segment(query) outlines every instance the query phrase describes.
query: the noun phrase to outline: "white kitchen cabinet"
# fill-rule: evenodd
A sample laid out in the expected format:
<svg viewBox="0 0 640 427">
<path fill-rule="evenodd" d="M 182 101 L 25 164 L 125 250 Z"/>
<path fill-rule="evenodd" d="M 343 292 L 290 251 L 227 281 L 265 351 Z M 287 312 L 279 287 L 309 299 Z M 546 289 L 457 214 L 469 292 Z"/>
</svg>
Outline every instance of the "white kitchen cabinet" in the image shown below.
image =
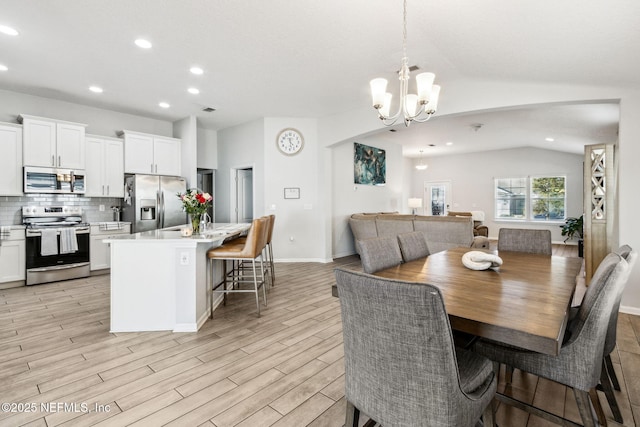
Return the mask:
<svg viewBox="0 0 640 427">
<path fill-rule="evenodd" d="M 0 123 L 0 154 L 0 186 L 0 196 L 19 196 L 23 195 L 22 151 L 22 126 L 14 124 L 4 123 Z"/>
<path fill-rule="evenodd" d="M 18 119 L 23 123 L 23 165 L 28 166 L 55 167 L 77 170 L 85 168 L 85 124 L 74 123 L 25 115 L 20 115 Z"/>
<path fill-rule="evenodd" d="M 181 140 L 179 139 L 124 130 L 120 133 L 124 136 L 124 167 L 125 173 L 136 173 L 181 176 Z"/>
<path fill-rule="evenodd" d="M 124 197 L 124 154 L 123 143 L 122 139 L 104 137 L 92 135 L 86 135 L 86 147 L 85 196 L 90 197 L 116 197 L 120 198 Z"/>
<path fill-rule="evenodd" d="M 120 223 L 122 227 L 121 229 L 112 229 L 115 223 L 101 223 L 96 224 L 92 224 L 90 233 L 90 271 L 102 270 L 110 268 L 110 245 L 102 242 L 104 239 L 111 238 L 118 235 L 126 234 L 130 234 L 130 224 Z"/>
<path fill-rule="evenodd" d="M 9 237 L 0 241 L 0 284 L 10 282 L 26 281 L 26 264 L 25 257 L 26 249 L 25 232 L 23 227 L 19 229 L 11 229 Z"/>
</svg>

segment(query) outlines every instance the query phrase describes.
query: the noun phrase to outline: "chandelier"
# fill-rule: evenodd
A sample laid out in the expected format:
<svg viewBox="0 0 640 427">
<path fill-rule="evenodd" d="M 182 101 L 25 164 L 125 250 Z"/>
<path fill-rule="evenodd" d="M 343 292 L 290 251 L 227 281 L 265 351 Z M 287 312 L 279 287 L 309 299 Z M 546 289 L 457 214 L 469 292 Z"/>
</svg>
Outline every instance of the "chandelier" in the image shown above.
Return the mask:
<svg viewBox="0 0 640 427">
<path fill-rule="evenodd" d="M 378 116 L 386 126 L 392 126 L 402 115 L 405 125 L 408 127 L 412 121 L 425 122 L 436 112 L 440 89 L 439 85 L 432 85 L 436 74 L 427 72 L 416 75 L 417 94 L 408 94 L 408 83 L 410 76 L 410 72 L 406 50 L 407 29 L 407 0 L 403 1 L 403 53 L 402 64 L 399 72 L 400 88 L 400 97 L 398 109 L 394 115 L 390 115 L 392 93 L 386 92 L 387 80 L 383 78 L 378 78 L 371 80 L 370 84 L 374 109 L 378 110 Z"/>
<path fill-rule="evenodd" d="M 420 154 L 420 160 L 419 164 L 414 167 L 418 170 L 426 170 L 428 166 L 428 165 L 424 163 L 423 154 L 423 150 L 419 150 Z"/>
</svg>

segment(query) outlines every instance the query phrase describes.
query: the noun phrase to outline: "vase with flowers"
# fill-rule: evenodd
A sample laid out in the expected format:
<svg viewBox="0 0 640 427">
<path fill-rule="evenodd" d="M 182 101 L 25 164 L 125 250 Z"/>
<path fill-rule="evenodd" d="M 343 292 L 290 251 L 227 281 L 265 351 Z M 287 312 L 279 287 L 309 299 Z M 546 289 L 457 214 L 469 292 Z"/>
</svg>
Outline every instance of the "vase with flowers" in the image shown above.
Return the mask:
<svg viewBox="0 0 640 427">
<path fill-rule="evenodd" d="M 182 202 L 184 211 L 190 216 L 193 231 L 194 235 L 200 232 L 200 225 L 201 217 L 206 213 L 207 209 L 211 206 L 213 198 L 209 193 L 203 192 L 195 188 L 187 190 L 185 193 L 178 193 L 177 195 Z"/>
</svg>

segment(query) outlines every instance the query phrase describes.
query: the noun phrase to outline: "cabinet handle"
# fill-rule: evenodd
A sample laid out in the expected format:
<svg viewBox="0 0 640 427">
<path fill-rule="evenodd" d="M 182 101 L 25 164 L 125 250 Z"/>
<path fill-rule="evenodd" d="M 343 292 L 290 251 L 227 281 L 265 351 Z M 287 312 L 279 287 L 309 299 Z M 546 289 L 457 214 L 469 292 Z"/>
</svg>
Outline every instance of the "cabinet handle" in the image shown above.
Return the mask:
<svg viewBox="0 0 640 427">
<path fill-rule="evenodd" d="M 59 154 L 58 159 L 58 166 L 61 166 L 61 157 Z"/>
<path fill-rule="evenodd" d="M 110 194 L 109 185 L 107 185 L 107 193 L 105 194 L 109 195 Z"/>
<path fill-rule="evenodd" d="M 151 173 L 155 172 L 154 171 L 154 165 L 152 162 L 151 167 Z"/>
<path fill-rule="evenodd" d="M 157 173 L 157 163 L 155 166 L 155 173 Z"/>
<path fill-rule="evenodd" d="M 102 186 L 102 194 L 105 195 L 104 189 L 105 191 L 105 187 L 103 184 Z"/>
<path fill-rule="evenodd" d="M 52 166 L 56 166 L 55 163 L 55 157 L 56 156 L 52 155 L 51 164 Z"/>
</svg>

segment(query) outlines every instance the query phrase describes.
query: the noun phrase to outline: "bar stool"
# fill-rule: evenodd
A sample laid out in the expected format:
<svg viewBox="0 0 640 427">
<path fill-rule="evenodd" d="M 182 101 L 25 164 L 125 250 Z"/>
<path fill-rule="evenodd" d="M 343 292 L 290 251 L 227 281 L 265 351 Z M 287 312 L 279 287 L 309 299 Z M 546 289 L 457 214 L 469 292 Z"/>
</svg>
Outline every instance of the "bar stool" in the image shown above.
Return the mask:
<svg viewBox="0 0 640 427">
<path fill-rule="evenodd" d="M 272 239 L 275 220 L 275 214 L 262 217 L 268 219 L 266 242 L 263 255 L 266 262 L 265 269 L 265 274 L 268 274 L 271 279 L 271 286 L 275 286 L 275 272 L 272 248 Z M 238 266 L 233 269 L 229 274 L 235 274 L 244 271 L 246 268 L 241 260 Z M 237 238 L 232 242 L 235 244 L 243 244 L 245 243 L 247 236 Z"/>
<path fill-rule="evenodd" d="M 268 223 L 268 219 L 264 217 L 254 220 L 244 243 L 235 243 L 233 241 L 218 247 L 207 250 L 207 256 L 209 264 L 208 268 L 210 276 L 212 299 L 210 318 L 213 318 L 213 295 L 216 293 L 223 293 L 226 301 L 226 294 L 234 292 L 255 292 L 258 316 L 260 318 L 259 288 L 262 287 L 263 291 L 263 296 L 265 307 L 267 304 L 263 259 L 262 254 L 266 243 Z M 252 265 L 253 275 L 252 280 L 243 278 L 240 272 L 232 275 L 231 289 L 227 289 L 227 261 L 248 261 L 252 260 Z M 223 279 L 220 283 L 214 284 L 215 277 L 213 273 L 214 260 L 223 260 Z M 240 283 L 245 283 L 251 281 L 255 287 L 252 289 L 240 289 Z M 256 259 L 260 258 L 260 279 L 258 276 L 256 268 Z M 217 289 L 222 286 L 222 290 Z"/>
</svg>

